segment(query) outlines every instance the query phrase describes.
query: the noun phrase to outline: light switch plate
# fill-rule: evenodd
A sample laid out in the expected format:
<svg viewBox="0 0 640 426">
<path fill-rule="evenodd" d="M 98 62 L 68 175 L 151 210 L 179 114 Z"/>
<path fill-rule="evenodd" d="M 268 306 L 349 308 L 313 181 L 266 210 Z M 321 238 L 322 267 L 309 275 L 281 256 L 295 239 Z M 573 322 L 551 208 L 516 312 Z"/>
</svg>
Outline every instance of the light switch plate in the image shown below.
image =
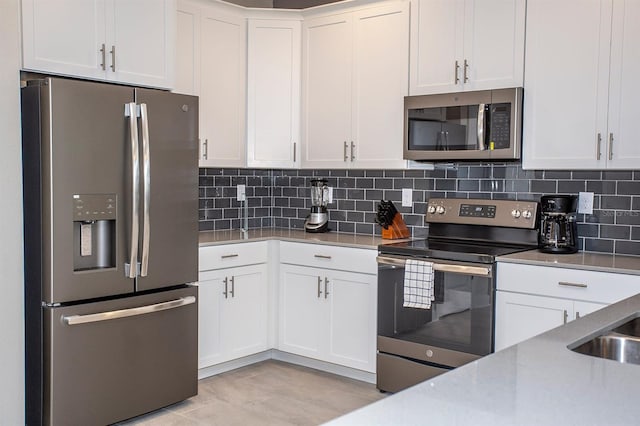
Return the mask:
<svg viewBox="0 0 640 426">
<path fill-rule="evenodd" d="M 594 192 L 579 192 L 578 207 L 578 214 L 593 214 Z"/>
<path fill-rule="evenodd" d="M 403 188 L 402 191 L 402 206 L 405 207 L 411 207 L 412 205 L 412 191 L 414 191 L 410 188 Z"/>
<path fill-rule="evenodd" d="M 244 184 L 238 184 L 237 187 L 237 201 L 245 201 L 246 199 L 246 188 Z"/>
</svg>

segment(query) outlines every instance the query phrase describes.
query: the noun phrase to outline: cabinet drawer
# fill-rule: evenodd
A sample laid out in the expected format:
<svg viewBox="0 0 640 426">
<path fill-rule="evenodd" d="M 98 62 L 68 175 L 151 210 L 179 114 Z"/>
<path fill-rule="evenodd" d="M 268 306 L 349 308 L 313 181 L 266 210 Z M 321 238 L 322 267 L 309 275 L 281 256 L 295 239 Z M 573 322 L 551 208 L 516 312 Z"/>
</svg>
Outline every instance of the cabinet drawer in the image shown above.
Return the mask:
<svg viewBox="0 0 640 426">
<path fill-rule="evenodd" d="M 266 263 L 268 258 L 267 241 L 253 242 L 200 247 L 199 252 L 199 271 L 203 271 L 217 269 L 233 267 L 253 264 Z"/>
<path fill-rule="evenodd" d="M 280 244 L 280 262 L 283 263 L 308 266 L 321 268 L 341 270 L 371 274 L 377 274 L 377 266 L 376 261 L 377 251 L 373 250 L 317 244 L 282 242 Z"/>
<path fill-rule="evenodd" d="M 633 295 L 640 293 L 640 276 L 625 274 L 609 273 L 554 267 L 550 267 L 505 263 L 498 263 L 497 271 L 497 290 L 525 293 L 578 300 L 593 301 L 604 303 L 612 303 Z"/>
</svg>

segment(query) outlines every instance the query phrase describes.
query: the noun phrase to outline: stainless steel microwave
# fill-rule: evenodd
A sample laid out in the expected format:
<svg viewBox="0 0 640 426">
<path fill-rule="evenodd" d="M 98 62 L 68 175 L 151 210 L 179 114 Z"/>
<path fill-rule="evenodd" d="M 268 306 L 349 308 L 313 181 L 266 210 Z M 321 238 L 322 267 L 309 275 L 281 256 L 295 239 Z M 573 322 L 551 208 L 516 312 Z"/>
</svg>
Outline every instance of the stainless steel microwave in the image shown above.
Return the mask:
<svg viewBox="0 0 640 426">
<path fill-rule="evenodd" d="M 515 160 L 520 158 L 521 150 L 522 102 L 523 88 L 509 88 L 505 89 L 405 97 L 404 128 L 404 158 L 411 160 L 445 161 L 458 160 Z"/>
</svg>

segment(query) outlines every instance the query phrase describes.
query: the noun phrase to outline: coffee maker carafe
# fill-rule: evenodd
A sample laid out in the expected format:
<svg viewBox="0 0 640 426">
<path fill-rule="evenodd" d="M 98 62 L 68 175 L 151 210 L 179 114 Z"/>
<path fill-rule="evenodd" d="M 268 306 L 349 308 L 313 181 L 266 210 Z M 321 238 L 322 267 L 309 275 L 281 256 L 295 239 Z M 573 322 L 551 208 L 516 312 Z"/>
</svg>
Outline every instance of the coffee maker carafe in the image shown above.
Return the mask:
<svg viewBox="0 0 640 426">
<path fill-rule="evenodd" d="M 304 225 L 307 232 L 317 233 L 326 232 L 328 231 L 328 213 L 327 206 L 329 202 L 329 190 L 326 179 L 311 179 L 311 212 L 307 217 Z"/>
<path fill-rule="evenodd" d="M 572 195 L 553 195 L 541 197 L 540 218 L 540 228 L 538 238 L 539 250 L 548 253 L 574 253 L 578 251 L 578 241 L 576 215 L 577 209 L 577 197 Z"/>
</svg>

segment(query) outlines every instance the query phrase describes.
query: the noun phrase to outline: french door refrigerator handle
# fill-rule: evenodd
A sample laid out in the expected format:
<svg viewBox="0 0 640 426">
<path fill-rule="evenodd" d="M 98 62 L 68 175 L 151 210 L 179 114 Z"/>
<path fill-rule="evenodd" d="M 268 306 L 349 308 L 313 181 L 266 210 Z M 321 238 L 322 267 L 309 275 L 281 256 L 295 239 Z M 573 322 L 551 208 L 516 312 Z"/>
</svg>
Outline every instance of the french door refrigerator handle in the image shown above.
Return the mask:
<svg viewBox="0 0 640 426">
<path fill-rule="evenodd" d="M 141 267 L 140 275 L 145 278 L 148 273 L 149 247 L 150 237 L 150 161 L 150 148 L 149 129 L 147 105 L 141 102 L 140 107 L 141 114 L 140 114 L 142 129 L 143 173 L 143 219 L 142 242 Z"/>
<path fill-rule="evenodd" d="M 67 325 L 76 325 L 116 319 L 152 313 L 180 307 L 195 303 L 196 299 L 194 296 L 188 296 L 173 300 L 139 307 L 103 312 L 91 314 L 63 316 L 62 319 L 63 323 Z"/>
<path fill-rule="evenodd" d="M 131 190 L 131 195 L 132 201 L 131 206 L 131 224 L 130 247 L 130 253 L 129 264 L 125 263 L 125 273 L 128 278 L 135 278 L 137 274 L 139 226 L 140 170 L 139 165 L 140 161 L 139 156 L 138 129 L 137 121 L 138 109 L 135 101 L 125 105 L 125 116 L 129 118 L 129 128 L 130 132 L 132 169 Z"/>
</svg>

